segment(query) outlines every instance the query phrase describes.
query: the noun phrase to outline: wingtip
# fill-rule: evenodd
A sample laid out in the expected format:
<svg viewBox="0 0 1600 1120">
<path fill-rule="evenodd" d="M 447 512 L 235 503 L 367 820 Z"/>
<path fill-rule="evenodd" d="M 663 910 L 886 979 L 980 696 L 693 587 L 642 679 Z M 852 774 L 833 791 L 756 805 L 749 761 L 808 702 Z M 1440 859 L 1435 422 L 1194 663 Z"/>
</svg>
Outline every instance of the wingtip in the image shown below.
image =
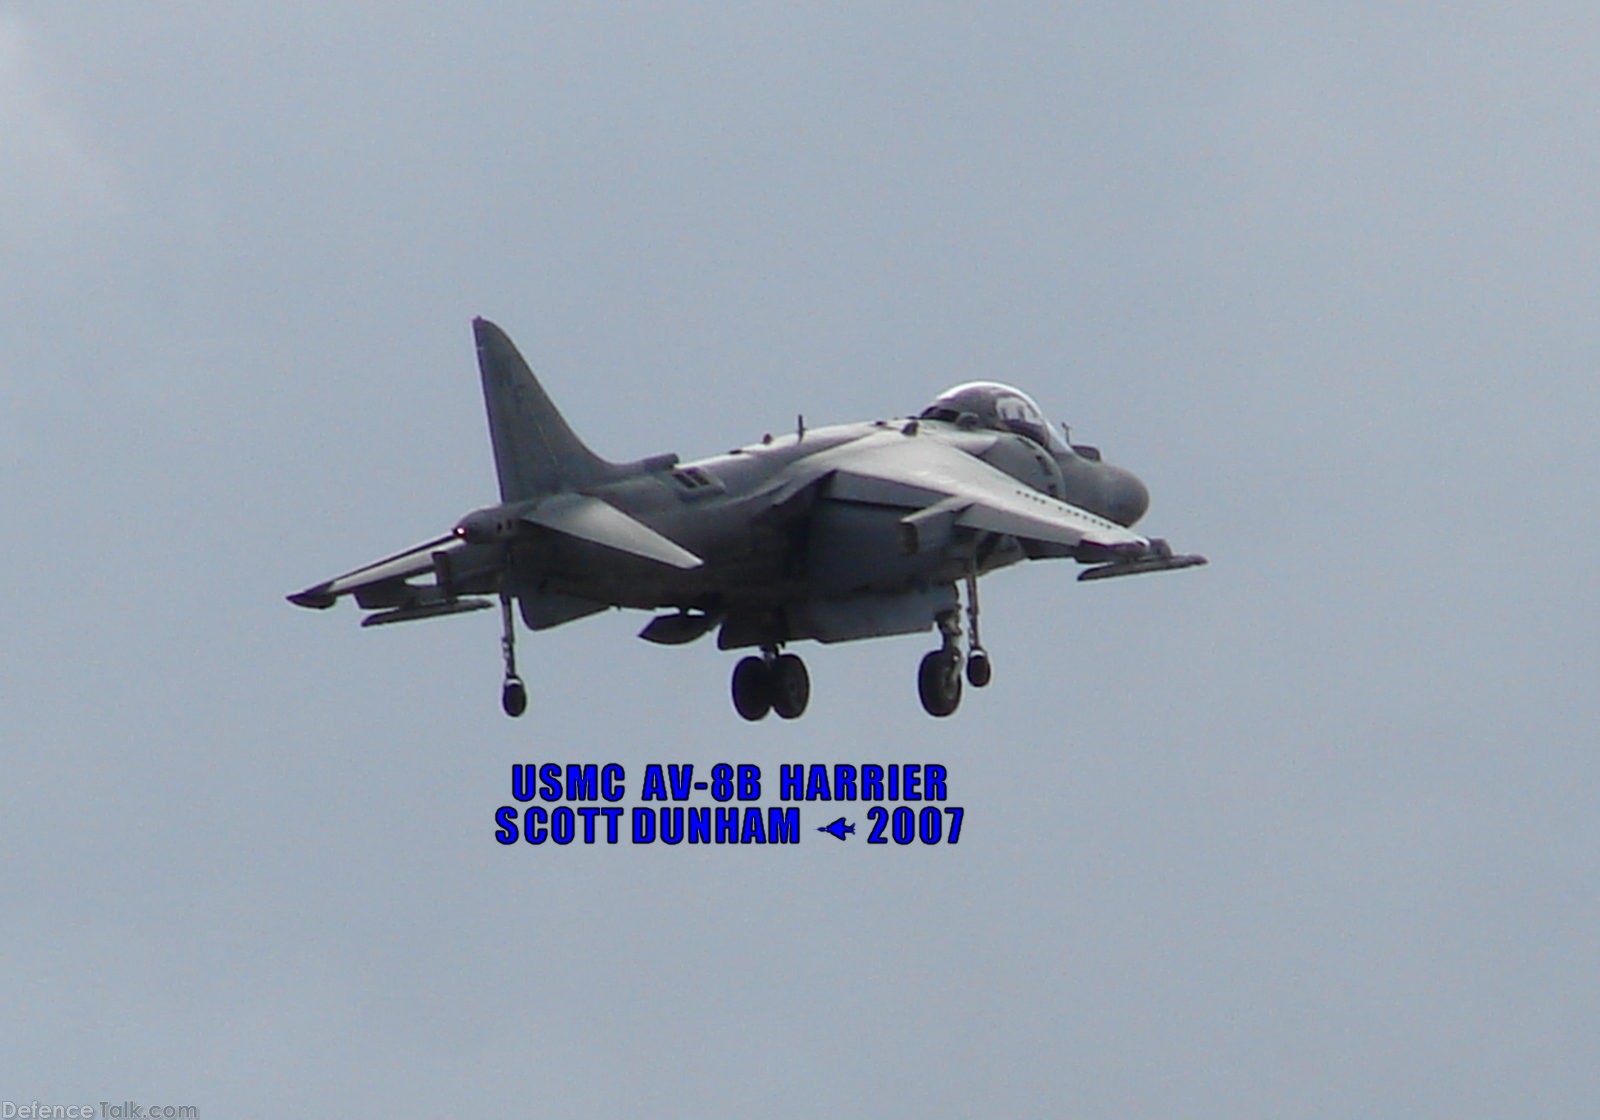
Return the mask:
<svg viewBox="0 0 1600 1120">
<path fill-rule="evenodd" d="M 286 600 L 294 605 L 312 609 L 328 609 L 335 604 L 337 596 L 328 592 L 327 585 L 323 584 L 306 590 L 286 596 Z"/>
</svg>

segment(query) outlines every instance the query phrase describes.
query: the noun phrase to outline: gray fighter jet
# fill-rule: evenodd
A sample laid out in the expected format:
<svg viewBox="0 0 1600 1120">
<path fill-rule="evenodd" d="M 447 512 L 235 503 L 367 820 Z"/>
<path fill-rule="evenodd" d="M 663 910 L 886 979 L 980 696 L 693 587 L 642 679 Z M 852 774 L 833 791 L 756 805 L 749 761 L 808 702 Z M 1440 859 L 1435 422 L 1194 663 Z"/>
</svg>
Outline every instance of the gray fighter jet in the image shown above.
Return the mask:
<svg viewBox="0 0 1600 1120">
<path fill-rule="evenodd" d="M 599 458 L 573 433 L 504 331 L 479 318 L 473 326 L 502 501 L 465 515 L 448 534 L 287 597 L 295 605 L 323 609 L 352 594 L 371 626 L 501 606 L 504 663 L 503 708 L 511 717 L 523 714 L 528 697 L 515 665 L 513 601 L 528 628 L 539 631 L 613 607 L 661 611 L 639 635 L 658 644 L 683 645 L 716 629 L 719 649 L 760 651 L 737 662 L 732 675 L 733 707 L 746 719 L 801 716 L 811 687 L 804 661 L 784 647 L 805 638 L 830 643 L 936 629 L 941 644 L 922 659 L 916 680 L 921 703 L 930 716 L 948 717 L 960 703 L 963 675 L 975 688 L 989 684 L 992 666 L 979 637 L 978 575 L 1027 559 L 1071 558 L 1086 566 L 1080 581 L 1175 569 L 1206 563 L 1129 530 L 1147 509 L 1148 492 L 1136 475 L 1102 461 L 1098 449 L 1069 443 L 1027 394 L 1004 384 L 972 381 L 944 392 L 916 416 L 792 431 L 686 465 L 671 453 L 620 464 Z M 966 653 L 958 584 L 965 588 Z"/>
</svg>

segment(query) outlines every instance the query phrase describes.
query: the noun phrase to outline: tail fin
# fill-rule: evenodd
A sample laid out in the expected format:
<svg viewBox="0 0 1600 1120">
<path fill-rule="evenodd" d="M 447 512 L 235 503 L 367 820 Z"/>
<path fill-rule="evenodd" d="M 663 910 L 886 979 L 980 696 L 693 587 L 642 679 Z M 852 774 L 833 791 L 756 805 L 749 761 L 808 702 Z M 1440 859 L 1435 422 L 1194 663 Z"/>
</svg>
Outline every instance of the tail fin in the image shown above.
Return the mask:
<svg viewBox="0 0 1600 1120">
<path fill-rule="evenodd" d="M 596 455 L 571 430 L 508 336 L 492 322 L 478 317 L 473 324 L 488 420 L 502 500 L 510 502 L 589 485 L 618 476 L 625 469 Z"/>
</svg>

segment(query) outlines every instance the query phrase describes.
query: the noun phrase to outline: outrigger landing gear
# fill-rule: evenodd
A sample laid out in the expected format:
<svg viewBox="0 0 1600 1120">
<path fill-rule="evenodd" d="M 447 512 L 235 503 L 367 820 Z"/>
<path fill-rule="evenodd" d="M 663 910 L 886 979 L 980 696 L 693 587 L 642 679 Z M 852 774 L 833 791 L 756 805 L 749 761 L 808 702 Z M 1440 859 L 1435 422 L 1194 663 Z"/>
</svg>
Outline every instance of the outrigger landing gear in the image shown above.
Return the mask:
<svg viewBox="0 0 1600 1120">
<path fill-rule="evenodd" d="M 975 688 L 987 687 L 992 678 L 992 665 L 979 637 L 979 609 L 977 579 L 975 573 L 969 571 L 966 577 L 967 606 L 970 634 L 970 645 L 966 668 L 967 681 Z"/>
<path fill-rule="evenodd" d="M 502 693 L 502 708 L 509 717 L 520 717 L 527 708 L 527 693 L 523 682 L 516 672 L 514 648 L 514 626 L 510 596 L 503 592 L 499 595 L 503 625 L 502 646 L 505 676 Z"/>
<path fill-rule="evenodd" d="M 809 676 L 803 661 L 795 654 L 779 654 L 775 646 L 763 647 L 762 656 L 746 656 L 735 667 L 731 686 L 733 703 L 740 716 L 749 721 L 762 720 L 770 711 L 785 719 L 794 719 L 803 714 L 808 704 L 810 688 Z"/>
</svg>

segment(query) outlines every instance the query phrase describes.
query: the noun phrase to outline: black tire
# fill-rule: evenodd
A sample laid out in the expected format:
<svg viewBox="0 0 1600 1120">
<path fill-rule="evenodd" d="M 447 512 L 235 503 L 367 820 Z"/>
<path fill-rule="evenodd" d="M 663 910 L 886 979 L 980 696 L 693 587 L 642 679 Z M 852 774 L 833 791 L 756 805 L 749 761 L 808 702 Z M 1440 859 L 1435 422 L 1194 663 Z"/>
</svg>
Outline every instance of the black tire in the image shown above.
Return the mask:
<svg viewBox="0 0 1600 1120">
<path fill-rule="evenodd" d="M 918 690 L 923 707 L 930 715 L 941 718 L 951 715 L 959 705 L 962 691 L 961 668 L 961 656 L 958 650 L 934 650 L 924 657 L 919 668 L 918 679 Z"/>
<path fill-rule="evenodd" d="M 525 686 L 520 679 L 513 678 L 506 681 L 503 687 L 502 698 L 502 707 L 508 717 L 519 717 L 525 712 L 527 705 L 527 695 Z"/>
<path fill-rule="evenodd" d="M 770 689 L 772 710 L 782 719 L 791 720 L 800 717 L 807 708 L 810 691 L 809 675 L 802 658 L 792 654 L 783 654 L 775 659 L 770 666 Z"/>
<path fill-rule="evenodd" d="M 737 664 L 733 673 L 731 690 L 734 707 L 740 716 L 749 721 L 758 721 L 764 718 L 773 707 L 772 675 L 766 663 L 761 657 L 750 656 L 744 658 Z"/>
<path fill-rule="evenodd" d="M 976 688 L 986 687 L 992 679 L 992 665 L 987 654 L 981 651 L 974 651 L 967 660 L 966 669 L 967 682 Z"/>
</svg>

